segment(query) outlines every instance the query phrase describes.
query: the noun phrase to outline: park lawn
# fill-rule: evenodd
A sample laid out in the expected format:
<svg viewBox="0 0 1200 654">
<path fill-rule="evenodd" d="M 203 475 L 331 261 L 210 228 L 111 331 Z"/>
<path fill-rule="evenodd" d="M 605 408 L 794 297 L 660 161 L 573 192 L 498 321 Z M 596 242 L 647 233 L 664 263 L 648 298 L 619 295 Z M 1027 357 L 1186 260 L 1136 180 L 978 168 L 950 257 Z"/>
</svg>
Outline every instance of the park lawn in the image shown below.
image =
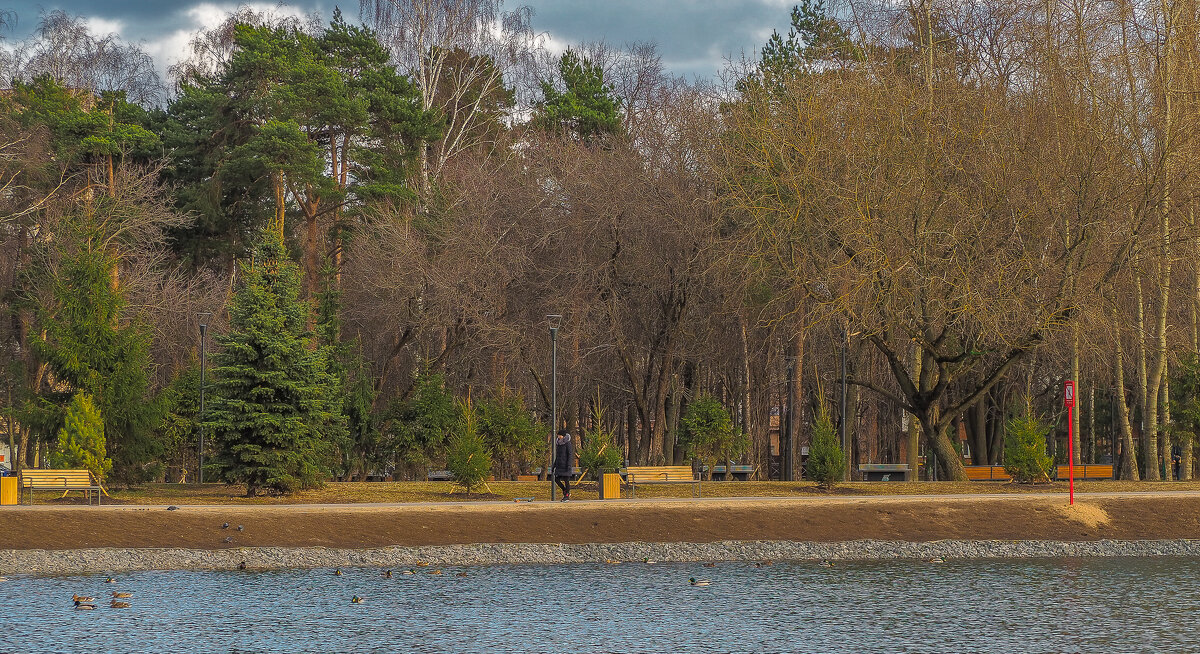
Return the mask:
<svg viewBox="0 0 1200 654">
<path fill-rule="evenodd" d="M 283 496 L 245 497 L 245 486 L 217 484 L 147 484 L 128 487 L 110 487 L 103 503 L 133 505 L 209 504 L 226 505 L 405 503 L 481 501 L 513 502 L 524 498 L 549 500 L 550 482 L 493 481 L 469 496 L 451 482 L 406 482 L 330 482 L 320 488 Z M 1067 492 L 1067 482 L 1031 485 L 996 482 L 851 482 L 837 485 L 832 491 L 821 490 L 811 482 L 703 482 L 702 493 L 705 498 L 857 496 L 886 495 L 929 495 Z M 1089 481 L 1076 483 L 1076 492 L 1174 491 L 1200 491 L 1200 481 L 1182 482 Z M 689 485 L 639 486 L 638 498 L 688 498 L 693 490 Z M 73 492 L 61 500 L 61 492 L 42 491 L 35 494 L 36 504 L 80 504 L 84 501 L 82 492 Z M 595 482 L 584 482 L 572 491 L 573 500 L 598 499 Z M 630 497 L 628 490 L 623 489 L 623 496 Z"/>
</svg>

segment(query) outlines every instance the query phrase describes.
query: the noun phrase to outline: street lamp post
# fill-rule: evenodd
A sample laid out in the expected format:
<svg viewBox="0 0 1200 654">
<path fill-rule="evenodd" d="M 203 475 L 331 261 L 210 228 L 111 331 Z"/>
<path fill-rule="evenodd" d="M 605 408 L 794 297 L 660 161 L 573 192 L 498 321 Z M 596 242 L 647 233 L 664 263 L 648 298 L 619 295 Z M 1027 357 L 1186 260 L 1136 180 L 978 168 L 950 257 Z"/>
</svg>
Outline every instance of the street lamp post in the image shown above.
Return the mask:
<svg viewBox="0 0 1200 654">
<path fill-rule="evenodd" d="M 549 477 L 551 482 L 550 493 L 551 502 L 556 500 L 556 489 L 554 475 L 556 460 L 556 433 L 558 429 L 556 377 L 557 365 L 557 333 L 562 317 L 556 314 L 547 316 L 552 344 L 552 353 L 551 362 L 552 366 L 551 385 L 551 396 L 552 426 L 550 434 L 550 472 Z"/>
<path fill-rule="evenodd" d="M 204 400 L 205 386 L 207 319 L 213 314 L 209 313 L 198 313 L 200 322 L 199 326 L 200 332 L 200 377 L 199 400 L 199 418 L 198 423 L 199 433 L 197 478 L 199 483 L 203 483 L 204 424 L 205 414 L 205 404 Z"/>
<path fill-rule="evenodd" d="M 841 386 L 840 409 L 840 439 L 846 464 L 844 474 L 844 480 L 849 481 L 851 477 L 850 471 L 851 459 L 849 444 L 847 438 L 847 382 L 846 378 L 847 372 L 847 354 L 848 336 L 847 331 L 843 328 L 842 333 L 841 356 Z"/>
</svg>

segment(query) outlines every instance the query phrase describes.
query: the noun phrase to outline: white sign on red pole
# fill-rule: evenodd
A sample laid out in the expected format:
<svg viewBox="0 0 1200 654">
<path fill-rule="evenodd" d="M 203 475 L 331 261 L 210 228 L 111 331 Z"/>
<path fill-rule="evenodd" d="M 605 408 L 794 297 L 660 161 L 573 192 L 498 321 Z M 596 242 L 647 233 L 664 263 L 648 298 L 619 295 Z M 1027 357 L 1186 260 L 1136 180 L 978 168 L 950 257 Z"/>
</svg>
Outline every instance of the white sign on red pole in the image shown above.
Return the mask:
<svg viewBox="0 0 1200 654">
<path fill-rule="evenodd" d="M 1073 505 L 1074 491 L 1073 455 L 1074 451 L 1073 440 L 1073 409 L 1075 405 L 1075 382 L 1072 380 L 1066 380 L 1064 386 L 1064 403 L 1067 409 L 1068 415 L 1068 458 L 1069 480 L 1069 489 L 1070 496 L 1069 503 Z"/>
</svg>

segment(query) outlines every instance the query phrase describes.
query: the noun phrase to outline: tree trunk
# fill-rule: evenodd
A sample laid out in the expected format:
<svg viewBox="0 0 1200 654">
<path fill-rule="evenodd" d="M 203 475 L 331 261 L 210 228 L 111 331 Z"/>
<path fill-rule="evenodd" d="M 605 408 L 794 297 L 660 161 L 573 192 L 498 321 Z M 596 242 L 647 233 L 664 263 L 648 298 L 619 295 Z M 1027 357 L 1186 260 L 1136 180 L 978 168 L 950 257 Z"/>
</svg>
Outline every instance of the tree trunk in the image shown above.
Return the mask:
<svg viewBox="0 0 1200 654">
<path fill-rule="evenodd" d="M 789 458 L 785 463 L 785 480 L 792 481 L 803 477 L 801 450 L 801 429 L 803 409 L 803 361 L 805 340 L 803 330 L 794 332 L 788 342 L 788 378 L 787 418 L 786 432 L 789 440 L 781 454 Z"/>
<path fill-rule="evenodd" d="M 1118 330 L 1116 341 L 1115 366 L 1116 379 L 1115 388 L 1118 419 L 1121 428 L 1123 453 L 1120 474 L 1122 480 L 1139 481 L 1139 473 L 1138 468 L 1135 464 L 1135 452 L 1131 425 L 1126 397 L 1123 352 L 1120 334 Z M 1119 325 L 1117 318 L 1117 312 L 1114 306 L 1113 311 L 1113 325 Z"/>
<path fill-rule="evenodd" d="M 920 443 L 921 431 L 919 422 L 916 416 L 908 413 L 908 425 L 906 445 L 907 451 L 907 458 L 911 472 L 909 479 L 913 481 L 918 481 Z M 922 359 L 920 349 L 913 347 L 913 371 L 912 375 L 914 379 L 919 379 L 921 374 Z"/>
<path fill-rule="evenodd" d="M 1164 426 L 1162 433 L 1160 447 L 1162 455 L 1163 479 L 1169 481 L 1174 480 L 1173 450 L 1170 435 L 1170 427 L 1171 421 L 1169 399 L 1169 376 L 1163 378 L 1160 395 L 1162 406 L 1162 422 Z"/>
<path fill-rule="evenodd" d="M 1081 448 L 1080 415 L 1081 404 L 1078 400 L 1078 390 L 1080 386 L 1080 358 L 1079 353 L 1080 329 L 1079 320 L 1073 320 L 1072 326 L 1071 362 L 1072 378 L 1076 387 L 1076 404 L 1079 405 L 1077 409 L 1071 412 L 1071 423 L 1070 428 L 1075 436 L 1071 445 L 1069 456 L 1073 465 L 1079 465 L 1081 461 L 1080 452 Z"/>
<path fill-rule="evenodd" d="M 951 424 L 940 423 L 935 415 L 931 417 L 927 415 L 921 419 L 921 424 L 927 443 L 932 449 L 936 457 L 938 466 L 942 474 L 938 477 L 944 480 L 963 481 L 967 478 L 962 460 L 955 449 L 947 432 Z"/>
</svg>

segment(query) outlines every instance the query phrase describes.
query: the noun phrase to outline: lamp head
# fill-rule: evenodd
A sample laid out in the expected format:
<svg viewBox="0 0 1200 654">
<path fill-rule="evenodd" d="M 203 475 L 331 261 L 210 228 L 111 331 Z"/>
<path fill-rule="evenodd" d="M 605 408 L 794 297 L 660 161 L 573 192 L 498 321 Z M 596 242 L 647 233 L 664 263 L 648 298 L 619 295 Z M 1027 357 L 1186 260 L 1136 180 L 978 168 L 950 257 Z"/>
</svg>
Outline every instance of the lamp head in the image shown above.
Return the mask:
<svg viewBox="0 0 1200 654">
<path fill-rule="evenodd" d="M 561 323 L 562 319 L 562 315 L 556 314 L 551 315 L 546 316 L 550 329 L 554 330 L 558 329 Z"/>
</svg>

